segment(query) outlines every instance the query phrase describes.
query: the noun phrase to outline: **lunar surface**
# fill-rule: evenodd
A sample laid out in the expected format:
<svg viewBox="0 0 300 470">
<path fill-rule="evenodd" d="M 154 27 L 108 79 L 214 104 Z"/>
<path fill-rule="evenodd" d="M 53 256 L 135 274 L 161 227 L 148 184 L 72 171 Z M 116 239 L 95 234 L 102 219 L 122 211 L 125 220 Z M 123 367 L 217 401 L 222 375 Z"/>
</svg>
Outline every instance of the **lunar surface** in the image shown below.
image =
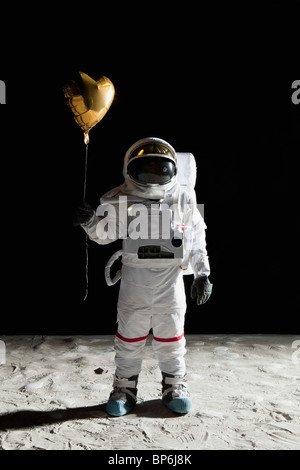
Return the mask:
<svg viewBox="0 0 300 470">
<path fill-rule="evenodd" d="M 292 335 L 218 335 L 187 335 L 187 349 L 186 360 L 189 386 L 193 407 L 191 413 L 180 416 L 167 409 L 161 402 L 161 375 L 149 336 L 145 350 L 143 366 L 138 385 L 138 403 L 134 410 L 124 417 L 114 418 L 106 414 L 105 405 L 111 390 L 114 371 L 114 357 L 113 336 L 0 336 L 0 449 L 5 450 L 117 450 L 238 450 L 242 449 L 279 450 L 300 450 L 300 338 Z"/>
</svg>

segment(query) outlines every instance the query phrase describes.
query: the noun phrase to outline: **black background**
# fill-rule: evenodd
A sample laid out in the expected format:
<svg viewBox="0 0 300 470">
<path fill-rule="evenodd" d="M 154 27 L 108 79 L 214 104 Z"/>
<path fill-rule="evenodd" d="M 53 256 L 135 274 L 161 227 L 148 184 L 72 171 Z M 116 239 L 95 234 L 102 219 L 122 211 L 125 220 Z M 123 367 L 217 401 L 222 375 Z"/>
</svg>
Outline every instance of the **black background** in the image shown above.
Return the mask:
<svg viewBox="0 0 300 470">
<path fill-rule="evenodd" d="M 118 6 L 109 19 L 98 16 L 98 27 L 93 24 L 91 10 L 85 12 L 90 21 L 80 21 L 80 13 L 68 33 L 59 15 L 46 31 L 47 18 L 24 32 L 13 45 L 13 34 L 6 37 L 0 79 L 7 83 L 7 105 L 1 106 L 2 242 L 2 301 L 0 334 L 114 334 L 116 327 L 116 306 L 119 286 L 107 287 L 104 278 L 104 266 L 113 252 L 120 248 L 119 242 L 104 247 L 89 241 L 89 294 L 85 303 L 85 235 L 82 229 L 72 227 L 73 210 L 82 199 L 85 149 L 83 134 L 66 105 L 62 88 L 79 69 L 96 79 L 103 74 L 113 81 L 116 91 L 115 99 L 107 115 L 90 132 L 87 191 L 87 200 L 96 208 L 103 193 L 123 182 L 122 169 L 124 154 L 131 144 L 142 137 L 155 136 L 169 141 L 177 151 L 194 153 L 198 169 L 196 193 L 199 203 L 204 203 L 213 295 L 206 305 L 197 307 L 189 297 L 192 276 L 185 277 L 187 296 L 186 333 L 299 333 L 299 251 L 298 168 L 300 136 L 300 107 L 291 103 L 292 81 L 299 79 L 299 51 L 292 37 L 282 32 L 295 30 L 293 10 L 283 13 L 275 1 L 271 6 L 266 13 L 235 9 L 233 18 L 227 8 L 209 12 L 179 8 L 161 11 L 157 6 L 126 18 Z"/>
</svg>

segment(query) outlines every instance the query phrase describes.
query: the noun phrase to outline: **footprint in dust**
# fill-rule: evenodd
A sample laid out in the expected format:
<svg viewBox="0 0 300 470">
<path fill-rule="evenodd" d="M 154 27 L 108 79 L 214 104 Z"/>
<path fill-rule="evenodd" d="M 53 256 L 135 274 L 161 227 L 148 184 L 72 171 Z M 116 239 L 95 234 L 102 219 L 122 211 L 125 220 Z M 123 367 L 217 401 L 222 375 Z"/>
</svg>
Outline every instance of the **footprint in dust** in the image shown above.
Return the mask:
<svg viewBox="0 0 300 470">
<path fill-rule="evenodd" d="M 270 413 L 271 418 L 277 422 L 288 421 L 292 421 L 293 418 L 287 413 L 276 410 L 271 412 Z"/>
<path fill-rule="evenodd" d="M 164 431 L 171 434 L 174 439 L 182 443 L 183 444 L 187 444 L 195 440 L 196 438 L 196 437 L 193 431 L 193 426 L 188 424 L 165 424 L 164 427 Z M 197 436 L 197 441 L 199 439 Z"/>
<path fill-rule="evenodd" d="M 117 450 L 121 450 L 132 449 L 132 443 L 128 437 L 129 436 L 118 435 L 117 436 L 111 437 L 111 439 L 110 440 L 112 449 Z"/>
<path fill-rule="evenodd" d="M 28 448 L 30 448 L 30 435 L 28 432 L 20 430 L 20 431 L 16 430 L 18 431 L 13 431 L 6 434 L 1 443 L 3 451 L 4 450 L 20 450 Z"/>
</svg>

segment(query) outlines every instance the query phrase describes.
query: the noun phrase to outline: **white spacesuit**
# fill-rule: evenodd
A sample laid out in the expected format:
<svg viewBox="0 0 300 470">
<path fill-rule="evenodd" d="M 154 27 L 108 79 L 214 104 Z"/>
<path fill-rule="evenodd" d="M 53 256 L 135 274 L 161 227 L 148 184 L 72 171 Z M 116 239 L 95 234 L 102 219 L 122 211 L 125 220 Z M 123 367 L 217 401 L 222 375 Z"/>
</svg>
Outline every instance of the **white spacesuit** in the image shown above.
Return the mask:
<svg viewBox="0 0 300 470">
<path fill-rule="evenodd" d="M 127 151 L 124 161 L 124 184 L 103 195 L 96 212 L 92 214 L 90 206 L 81 207 L 81 216 L 80 223 L 91 239 L 100 244 L 107 244 L 119 238 L 123 239 L 123 248 L 112 257 L 106 269 L 106 277 L 109 285 L 121 277 L 121 282 L 118 301 L 118 327 L 115 339 L 115 356 L 116 370 L 114 380 L 114 387 L 107 405 L 107 412 L 114 416 L 124 415 L 130 411 L 136 403 L 137 383 L 142 364 L 143 350 L 151 328 L 153 333 L 152 347 L 157 356 L 163 378 L 163 403 L 177 413 L 186 413 L 192 408 L 186 383 L 184 322 L 186 303 L 183 273 L 195 274 L 191 293 L 192 297 L 197 299 L 198 304 L 206 302 L 211 293 L 212 286 L 208 279 L 210 272 L 205 239 L 205 223 L 196 205 L 194 186 L 196 175 L 196 168 L 192 166 L 194 174 L 186 175 L 189 181 L 184 181 L 177 171 L 189 159 L 194 162 L 192 154 L 181 154 L 182 160 L 179 165 L 179 156 L 170 144 L 158 138 L 146 138 L 137 142 Z M 110 280 L 110 267 L 119 255 L 122 256 L 122 269 L 114 281 Z"/>
</svg>

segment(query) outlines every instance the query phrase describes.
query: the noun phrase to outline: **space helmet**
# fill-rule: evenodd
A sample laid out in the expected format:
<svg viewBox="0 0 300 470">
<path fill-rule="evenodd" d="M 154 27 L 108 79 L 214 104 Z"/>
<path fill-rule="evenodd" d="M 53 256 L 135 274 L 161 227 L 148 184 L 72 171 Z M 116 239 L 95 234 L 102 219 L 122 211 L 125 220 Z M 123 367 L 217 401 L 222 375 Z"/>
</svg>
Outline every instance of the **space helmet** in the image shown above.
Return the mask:
<svg viewBox="0 0 300 470">
<path fill-rule="evenodd" d="M 176 176 L 176 169 L 177 159 L 175 150 L 169 143 L 159 138 L 150 137 L 139 140 L 129 148 L 125 156 L 124 167 L 124 176 L 129 179 L 138 186 L 149 187 L 161 186 L 166 187 L 171 185 L 174 183 Z"/>
</svg>

